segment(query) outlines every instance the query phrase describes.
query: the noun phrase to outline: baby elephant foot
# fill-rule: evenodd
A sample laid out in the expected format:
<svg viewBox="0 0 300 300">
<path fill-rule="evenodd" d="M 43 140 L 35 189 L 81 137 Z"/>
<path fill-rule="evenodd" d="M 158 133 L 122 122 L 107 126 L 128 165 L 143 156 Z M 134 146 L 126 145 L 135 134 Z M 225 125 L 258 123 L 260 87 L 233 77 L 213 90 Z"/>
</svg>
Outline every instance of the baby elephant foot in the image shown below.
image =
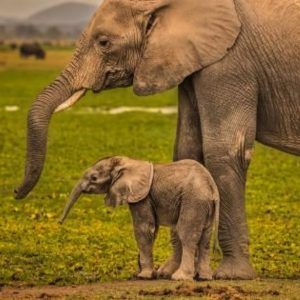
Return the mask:
<svg viewBox="0 0 300 300">
<path fill-rule="evenodd" d="M 210 269 L 200 270 L 198 273 L 196 277 L 197 277 L 197 280 L 204 281 L 208 281 L 213 279 L 213 273 L 211 269 L 209 268 Z"/>
<path fill-rule="evenodd" d="M 193 281 L 193 279 L 194 275 L 192 273 L 184 272 L 184 271 L 179 269 L 179 270 L 176 271 L 171 277 L 172 280 L 181 281 Z"/>
<path fill-rule="evenodd" d="M 157 277 L 160 278 L 167 279 L 171 279 L 172 274 L 179 268 L 179 264 L 177 262 L 173 261 L 168 261 L 160 267 L 157 272 Z"/>
<path fill-rule="evenodd" d="M 154 274 L 153 270 L 144 270 L 140 272 L 137 276 L 139 279 L 148 280 L 152 279 L 154 278 Z"/>
</svg>

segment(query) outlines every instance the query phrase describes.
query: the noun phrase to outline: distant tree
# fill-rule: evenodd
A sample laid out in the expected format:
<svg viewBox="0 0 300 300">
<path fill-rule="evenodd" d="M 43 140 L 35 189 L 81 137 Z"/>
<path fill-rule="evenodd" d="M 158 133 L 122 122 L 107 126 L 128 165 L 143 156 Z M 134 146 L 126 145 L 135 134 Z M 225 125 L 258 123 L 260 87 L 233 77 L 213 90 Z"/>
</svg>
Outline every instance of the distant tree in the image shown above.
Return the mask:
<svg viewBox="0 0 300 300">
<path fill-rule="evenodd" d="M 41 33 L 37 27 L 33 25 L 26 25 L 22 24 L 17 26 L 16 25 L 15 31 L 17 36 L 21 38 L 33 38 L 41 36 Z"/>
<path fill-rule="evenodd" d="M 1 40 L 5 38 L 6 37 L 7 29 L 6 31 L 6 26 L 2 24 L 0 26 L 0 38 Z"/>
<path fill-rule="evenodd" d="M 55 26 L 52 26 L 47 29 L 45 34 L 47 38 L 52 39 L 59 39 L 63 37 L 63 34 L 59 28 Z"/>
<path fill-rule="evenodd" d="M 79 37 L 80 37 L 81 34 L 83 29 L 80 27 L 75 27 L 71 33 L 71 37 L 77 39 Z"/>
</svg>

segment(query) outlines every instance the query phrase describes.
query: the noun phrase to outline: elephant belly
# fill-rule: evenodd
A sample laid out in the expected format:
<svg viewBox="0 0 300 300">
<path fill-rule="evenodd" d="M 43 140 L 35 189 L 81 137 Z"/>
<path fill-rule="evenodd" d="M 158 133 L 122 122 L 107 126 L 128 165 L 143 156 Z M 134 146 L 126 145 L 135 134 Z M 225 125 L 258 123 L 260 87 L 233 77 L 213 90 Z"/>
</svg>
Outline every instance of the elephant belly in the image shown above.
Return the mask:
<svg viewBox="0 0 300 300">
<path fill-rule="evenodd" d="M 263 104 L 260 103 L 258 107 L 258 118 L 256 139 L 260 142 L 264 144 L 289 153 L 297 155 L 300 155 L 300 84 L 299 87 L 290 87 L 290 90 L 287 89 L 281 93 L 274 94 L 271 99 L 263 99 Z M 300 83 L 300 77 L 298 82 Z"/>
<path fill-rule="evenodd" d="M 261 71 L 258 75 L 259 89 L 259 93 L 257 113 L 257 140 L 267 145 L 292 154 L 300 154 L 300 42 L 296 42 L 283 40 L 282 36 L 278 36 L 277 40 L 281 41 L 280 45 L 276 45 L 270 42 L 265 44 L 265 52 L 271 53 L 266 57 L 261 51 Z M 300 41 L 300 32 L 299 34 L 299 41 Z M 272 49 L 272 51 L 267 50 Z"/>
<path fill-rule="evenodd" d="M 244 26 L 249 26 L 245 40 L 251 40 L 250 47 L 253 54 L 253 63 L 255 67 L 256 80 L 258 85 L 257 132 L 256 139 L 262 143 L 287 152 L 295 154 L 300 154 L 300 28 L 299 24 L 300 16 L 300 6 L 293 0 L 255 0 L 251 1 L 242 1 L 244 13 L 248 3 L 255 12 L 254 15 L 245 13 L 250 21 L 251 19 L 251 25 L 245 21 Z"/>
<path fill-rule="evenodd" d="M 158 224 L 164 226 L 168 226 L 168 227 L 176 225 L 178 218 L 178 213 L 175 213 L 175 210 L 170 207 L 166 207 L 162 208 L 156 208 L 156 212 L 157 220 Z"/>
</svg>

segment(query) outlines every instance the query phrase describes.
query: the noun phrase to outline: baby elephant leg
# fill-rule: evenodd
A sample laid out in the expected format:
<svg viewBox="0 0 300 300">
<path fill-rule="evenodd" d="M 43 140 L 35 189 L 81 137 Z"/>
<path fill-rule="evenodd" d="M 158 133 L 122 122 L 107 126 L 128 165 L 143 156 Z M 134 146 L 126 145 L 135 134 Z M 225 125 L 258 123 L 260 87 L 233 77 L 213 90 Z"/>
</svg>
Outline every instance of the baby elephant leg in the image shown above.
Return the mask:
<svg viewBox="0 0 300 300">
<path fill-rule="evenodd" d="M 145 279 L 151 279 L 154 277 L 153 268 L 153 256 L 152 251 L 156 233 L 156 231 L 155 227 L 149 227 L 149 224 L 144 224 L 146 225 L 143 225 L 139 228 L 135 229 L 135 234 L 139 250 L 139 261 L 140 273 L 138 274 L 138 278 Z"/>
<path fill-rule="evenodd" d="M 171 228 L 171 242 L 173 250 L 172 256 L 159 268 L 157 272 L 157 276 L 161 278 L 170 279 L 173 273 L 179 268 L 181 261 L 182 252 L 182 248 L 180 240 L 177 232 L 175 228 Z"/>
<path fill-rule="evenodd" d="M 139 250 L 139 271 L 138 278 L 145 279 L 151 279 L 154 277 L 153 266 L 153 256 L 152 251 L 154 242 L 156 237 L 157 229 L 154 217 L 149 212 L 152 210 L 144 205 L 143 206 L 139 203 L 130 206 L 133 218 L 134 232 L 137 243 Z"/>
<path fill-rule="evenodd" d="M 201 217 L 199 217 L 199 210 L 189 203 L 186 205 L 181 207 L 181 213 L 176 227 L 178 234 L 182 247 L 182 256 L 180 265 L 178 270 L 170 277 L 174 280 L 193 280 L 195 276 L 195 259 L 197 247 L 200 239 L 203 228 Z"/>
<path fill-rule="evenodd" d="M 196 272 L 200 280 L 212 280 L 212 276 L 213 274 L 210 265 L 210 243 L 212 230 L 212 226 L 209 226 L 207 229 L 203 230 L 203 231 L 198 247 L 198 253 L 196 261 Z"/>
</svg>

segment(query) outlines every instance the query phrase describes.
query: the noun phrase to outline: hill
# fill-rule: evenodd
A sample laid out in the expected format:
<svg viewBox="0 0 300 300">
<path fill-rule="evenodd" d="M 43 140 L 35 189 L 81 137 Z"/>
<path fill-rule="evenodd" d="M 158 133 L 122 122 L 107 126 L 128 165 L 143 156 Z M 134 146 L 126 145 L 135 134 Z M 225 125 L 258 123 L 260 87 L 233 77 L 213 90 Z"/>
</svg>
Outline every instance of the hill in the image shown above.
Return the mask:
<svg viewBox="0 0 300 300">
<path fill-rule="evenodd" d="M 36 13 L 30 16 L 26 21 L 31 24 L 36 25 L 48 26 L 61 25 L 77 26 L 78 25 L 85 24 L 90 18 L 95 11 L 97 6 L 82 3 L 74 2 L 68 2 L 51 7 Z"/>
</svg>

